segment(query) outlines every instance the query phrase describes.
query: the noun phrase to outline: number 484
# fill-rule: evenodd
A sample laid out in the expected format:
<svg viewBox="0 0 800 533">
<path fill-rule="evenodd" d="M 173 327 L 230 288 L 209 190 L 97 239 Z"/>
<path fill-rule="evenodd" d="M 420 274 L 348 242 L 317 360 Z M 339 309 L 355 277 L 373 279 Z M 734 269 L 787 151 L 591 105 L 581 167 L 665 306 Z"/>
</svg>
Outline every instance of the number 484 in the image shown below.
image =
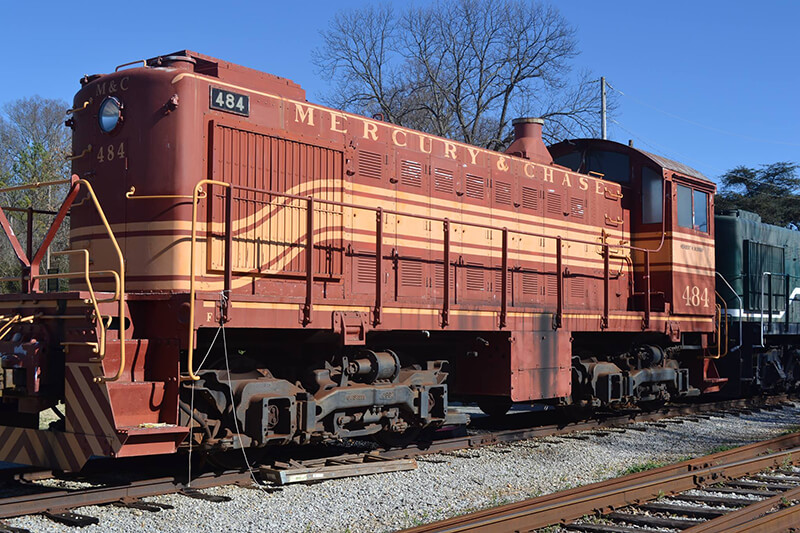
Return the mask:
<svg viewBox="0 0 800 533">
<path fill-rule="evenodd" d="M 237 110 L 241 112 L 245 112 L 244 97 L 240 95 L 235 95 L 231 93 L 226 93 L 218 92 L 215 102 L 218 106 L 233 110 Z"/>
<path fill-rule="evenodd" d="M 686 286 L 682 296 L 685 301 L 687 307 L 698 307 L 702 304 L 703 307 L 709 307 L 709 302 L 708 289 L 707 287 L 701 290 L 698 286 Z"/>
</svg>

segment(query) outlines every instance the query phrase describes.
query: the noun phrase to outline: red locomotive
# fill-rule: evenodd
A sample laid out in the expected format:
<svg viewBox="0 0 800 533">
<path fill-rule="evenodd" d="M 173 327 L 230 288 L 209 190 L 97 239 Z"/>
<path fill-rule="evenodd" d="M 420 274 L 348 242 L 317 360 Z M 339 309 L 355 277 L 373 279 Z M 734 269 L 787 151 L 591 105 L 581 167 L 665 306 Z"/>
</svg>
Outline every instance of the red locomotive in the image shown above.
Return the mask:
<svg viewBox="0 0 800 533">
<path fill-rule="evenodd" d="M 22 293 L 2 296 L 0 460 L 78 471 L 90 457 L 171 453 L 190 444 L 206 452 L 375 434 L 388 441 L 459 420 L 448 406 L 449 398 L 476 401 L 488 413 L 502 413 L 514 402 L 589 405 L 647 403 L 716 390 L 723 381 L 714 371 L 716 316 L 714 297 L 713 184 L 689 168 L 613 142 L 590 140 L 560 143 L 549 153 L 541 139 L 541 120 L 515 120 L 516 141 L 502 154 L 306 102 L 304 90 L 292 82 L 186 50 L 83 78 L 67 123 L 73 130 L 73 178 L 53 229 L 70 213 L 70 273 L 41 274 L 39 267 L 50 233 L 38 253 L 22 250 L 4 216 L 0 220 L 22 265 Z M 70 278 L 71 292 L 43 292 L 43 279 Z M 60 421 L 40 426 L 40 413 L 64 403 Z"/>
</svg>

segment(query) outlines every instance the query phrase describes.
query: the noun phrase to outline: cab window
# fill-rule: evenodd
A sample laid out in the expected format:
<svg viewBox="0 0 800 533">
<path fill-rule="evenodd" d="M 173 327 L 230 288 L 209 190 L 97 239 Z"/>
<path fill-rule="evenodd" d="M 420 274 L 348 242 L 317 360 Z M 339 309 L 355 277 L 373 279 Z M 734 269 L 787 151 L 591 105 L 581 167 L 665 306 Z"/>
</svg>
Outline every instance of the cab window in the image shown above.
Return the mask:
<svg viewBox="0 0 800 533">
<path fill-rule="evenodd" d="M 694 210 L 694 226 L 696 230 L 706 233 L 709 231 L 708 222 L 708 193 L 696 190 L 694 192 L 693 204 Z"/>
<path fill-rule="evenodd" d="M 663 181 L 660 173 L 648 167 L 642 167 L 642 224 L 661 223 L 663 218 L 662 209 L 662 201 Z"/>
<path fill-rule="evenodd" d="M 604 179 L 622 184 L 626 184 L 630 182 L 630 159 L 628 155 L 616 152 L 596 150 L 592 150 L 588 152 L 586 162 L 586 172 L 592 171 L 600 173 L 604 175 Z"/>
<path fill-rule="evenodd" d="M 677 185 L 677 204 L 678 226 L 706 233 L 709 231 L 708 222 L 708 209 L 709 197 L 707 193 L 699 190 L 694 190 L 690 187 L 682 185 Z"/>
</svg>

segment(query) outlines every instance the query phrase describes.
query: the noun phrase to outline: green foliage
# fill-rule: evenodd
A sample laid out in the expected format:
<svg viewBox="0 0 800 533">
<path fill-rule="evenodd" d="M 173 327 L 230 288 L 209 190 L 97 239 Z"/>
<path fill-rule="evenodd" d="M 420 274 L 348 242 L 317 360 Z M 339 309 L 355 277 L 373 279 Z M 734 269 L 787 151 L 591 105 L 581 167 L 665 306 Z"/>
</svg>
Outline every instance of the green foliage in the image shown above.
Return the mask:
<svg viewBox="0 0 800 533">
<path fill-rule="evenodd" d="M 0 188 L 66 179 L 70 174 L 70 165 L 66 158 L 70 152 L 71 132 L 64 126 L 65 110 L 69 107 L 66 102 L 34 96 L 7 103 L 0 108 Z M 0 207 L 31 208 L 47 211 L 56 211 L 66 192 L 66 186 L 58 186 L 16 191 L 0 194 Z M 17 276 L 20 272 L 19 262 L 13 254 L 4 234 L 0 237 L 0 277 Z M 27 213 L 8 210 L 5 214 L 24 249 L 28 240 Z M 33 218 L 33 249 L 37 249 L 52 221 L 52 216 L 37 213 Z M 68 242 L 68 220 L 58 233 L 50 251 L 67 248 Z M 19 290 L 19 282 L 0 283 L 0 292 L 14 292 Z M 66 271 L 66 257 L 53 258 L 49 265 Z M 41 266 L 47 269 L 47 260 Z"/>
<path fill-rule="evenodd" d="M 742 209 L 759 214 L 764 222 L 784 227 L 800 229 L 800 177 L 797 164 L 788 162 L 778 162 L 768 165 L 763 165 L 757 169 L 740 166 L 726 172 L 721 178 L 722 187 L 715 198 L 716 211 L 720 212 L 735 209 Z"/>
<path fill-rule="evenodd" d="M 709 455 L 712 454 L 719 453 L 733 449 L 737 448 L 739 446 L 735 445 L 718 445 L 711 449 L 708 453 Z"/>
<path fill-rule="evenodd" d="M 621 471 L 619 475 L 620 477 L 642 472 L 658 468 L 665 466 L 670 463 L 650 460 L 643 463 L 632 465 Z"/>
</svg>

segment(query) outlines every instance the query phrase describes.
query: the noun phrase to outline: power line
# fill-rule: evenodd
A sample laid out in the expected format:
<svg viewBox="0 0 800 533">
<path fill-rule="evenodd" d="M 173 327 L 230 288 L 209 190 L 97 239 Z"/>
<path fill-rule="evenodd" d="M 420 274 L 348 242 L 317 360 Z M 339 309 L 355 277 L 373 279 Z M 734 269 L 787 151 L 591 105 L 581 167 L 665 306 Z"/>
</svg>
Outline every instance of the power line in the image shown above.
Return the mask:
<svg viewBox="0 0 800 533">
<path fill-rule="evenodd" d="M 706 163 L 681 156 L 682 157 L 677 158 L 669 154 L 670 150 L 655 144 L 640 136 L 624 126 L 618 121 L 612 118 L 611 122 L 630 135 L 642 144 L 650 149 L 654 153 L 663 157 L 679 161 L 686 161 L 695 166 L 701 166 L 713 170 L 719 174 L 724 174 L 725 171 Z"/>
<path fill-rule="evenodd" d="M 637 99 L 612 86 L 606 82 L 607 86 L 619 94 L 645 107 L 652 109 L 672 118 L 676 119 L 713 132 L 740 138 L 746 140 L 763 143 L 796 147 L 800 147 L 800 143 L 795 143 L 765 139 L 743 135 L 739 133 L 729 131 L 709 126 L 680 116 L 651 105 Z"/>
</svg>

